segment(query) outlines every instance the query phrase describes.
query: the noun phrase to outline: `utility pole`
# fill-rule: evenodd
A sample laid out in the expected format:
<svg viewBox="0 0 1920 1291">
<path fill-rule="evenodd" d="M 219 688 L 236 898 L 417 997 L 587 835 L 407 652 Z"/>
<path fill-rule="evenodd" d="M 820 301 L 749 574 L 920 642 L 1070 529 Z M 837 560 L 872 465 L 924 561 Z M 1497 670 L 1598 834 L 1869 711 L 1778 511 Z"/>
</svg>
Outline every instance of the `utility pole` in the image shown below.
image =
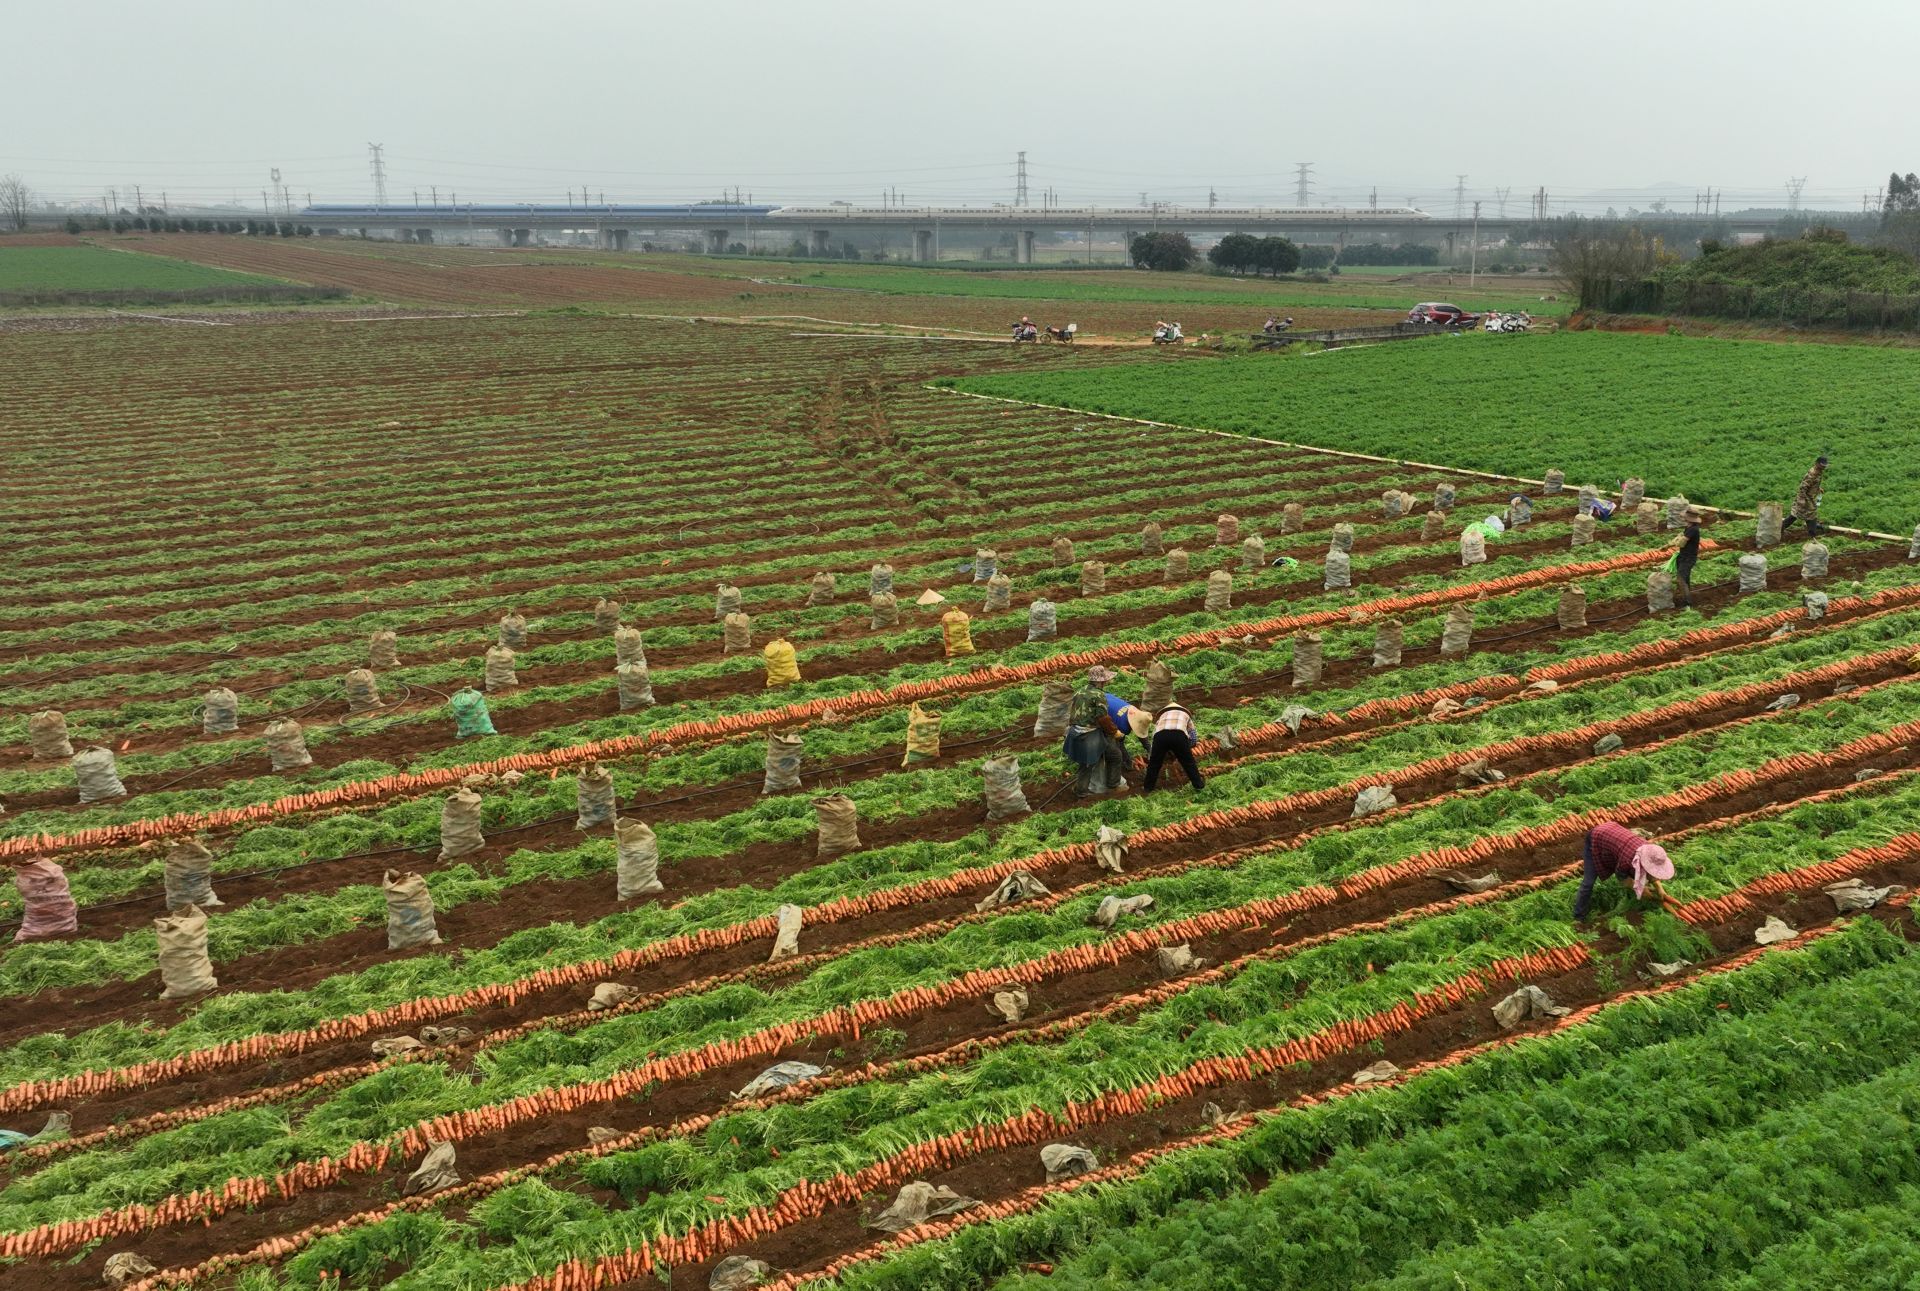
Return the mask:
<svg viewBox="0 0 1920 1291">
<path fill-rule="evenodd" d="M 437 185 L 430 185 L 431 198 L 433 206 L 437 210 L 438 206 L 437 189 Z"/>
<path fill-rule="evenodd" d="M 1311 180 L 1313 162 L 1295 163 L 1296 179 L 1296 204 L 1301 207 L 1306 207 L 1310 201 L 1310 193 L 1313 186 Z"/>
<path fill-rule="evenodd" d="M 1014 203 L 1015 207 L 1025 207 L 1029 205 L 1026 151 L 1018 151 L 1017 158 L 1016 189 Z"/>
<path fill-rule="evenodd" d="M 1210 209 L 1217 207 L 1218 203 L 1217 191 L 1211 186 L 1209 192 L 1208 205 Z"/>
<path fill-rule="evenodd" d="M 1477 274 L 1477 231 L 1481 205 L 1480 201 L 1474 201 L 1473 206 L 1473 219 L 1472 232 L 1470 236 L 1470 276 L 1469 287 L 1473 287 Z"/>
<path fill-rule="evenodd" d="M 369 142 L 368 146 L 370 153 L 370 167 L 374 191 L 374 204 L 376 209 L 384 207 L 387 203 L 386 172 L 383 155 L 383 144 Z"/>
<path fill-rule="evenodd" d="M 263 189 L 261 194 L 263 205 L 263 213 L 271 222 L 272 213 L 267 192 Z"/>
<path fill-rule="evenodd" d="M 1377 209 L 1378 205 L 1378 191 L 1376 185 L 1371 189 L 1369 199 L 1369 209 Z"/>
<path fill-rule="evenodd" d="M 1465 213 L 1465 199 L 1464 195 L 1466 174 L 1457 174 L 1456 198 L 1454 218 L 1456 222 L 1462 219 Z"/>
<path fill-rule="evenodd" d="M 134 186 L 136 197 L 136 215 L 144 215 L 145 213 L 142 195 L 140 185 L 136 184 Z"/>
</svg>

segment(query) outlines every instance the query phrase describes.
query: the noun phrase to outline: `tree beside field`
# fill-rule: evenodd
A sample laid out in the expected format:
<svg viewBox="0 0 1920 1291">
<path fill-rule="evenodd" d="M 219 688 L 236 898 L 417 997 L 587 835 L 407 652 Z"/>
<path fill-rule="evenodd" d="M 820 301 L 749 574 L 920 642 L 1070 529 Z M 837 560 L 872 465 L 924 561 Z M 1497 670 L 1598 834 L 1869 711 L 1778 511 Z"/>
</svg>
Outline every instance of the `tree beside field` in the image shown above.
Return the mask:
<svg viewBox="0 0 1920 1291">
<path fill-rule="evenodd" d="M 1295 271 L 1301 264 L 1301 249 L 1285 237 L 1256 238 L 1249 234 L 1235 233 L 1226 236 L 1207 253 L 1207 260 L 1216 267 L 1230 273 L 1268 273 L 1275 276 Z"/>
<path fill-rule="evenodd" d="M 1887 245 L 1909 256 L 1920 257 L 1920 175 L 1910 172 L 1903 177 L 1896 172 L 1890 175 L 1882 210 L 1881 235 Z"/>
<path fill-rule="evenodd" d="M 0 177 L 0 224 L 18 230 L 24 230 L 28 224 L 28 215 L 33 196 L 32 191 L 19 174 L 11 173 Z"/>
<path fill-rule="evenodd" d="M 1186 234 L 1178 232 L 1153 232 L 1135 236 L 1129 247 L 1130 260 L 1135 266 L 1152 270 L 1183 271 L 1191 268 L 1198 258 L 1198 254 Z"/>
</svg>

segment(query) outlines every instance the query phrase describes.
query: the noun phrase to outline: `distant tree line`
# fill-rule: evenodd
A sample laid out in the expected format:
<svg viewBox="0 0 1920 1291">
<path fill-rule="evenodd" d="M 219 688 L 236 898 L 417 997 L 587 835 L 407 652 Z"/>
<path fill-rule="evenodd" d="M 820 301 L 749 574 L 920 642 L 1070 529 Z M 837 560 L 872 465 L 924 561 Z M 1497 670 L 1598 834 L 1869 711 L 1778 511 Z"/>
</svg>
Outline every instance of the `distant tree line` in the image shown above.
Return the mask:
<svg viewBox="0 0 1920 1291">
<path fill-rule="evenodd" d="M 68 216 L 64 223 L 65 230 L 71 234 L 92 231 L 171 233 L 197 233 L 292 237 L 311 237 L 316 232 L 312 226 L 291 221 L 255 220 L 219 220 L 185 217 L 177 218 L 160 214 L 132 215 L 124 211 L 116 217 L 96 216 Z"/>
<path fill-rule="evenodd" d="M 1229 273 L 1265 273 L 1275 276 L 1296 271 L 1302 263 L 1302 249 L 1286 237 L 1273 236 L 1257 238 L 1249 234 L 1235 233 L 1222 238 L 1207 254 L 1208 261 L 1216 268 Z"/>
</svg>

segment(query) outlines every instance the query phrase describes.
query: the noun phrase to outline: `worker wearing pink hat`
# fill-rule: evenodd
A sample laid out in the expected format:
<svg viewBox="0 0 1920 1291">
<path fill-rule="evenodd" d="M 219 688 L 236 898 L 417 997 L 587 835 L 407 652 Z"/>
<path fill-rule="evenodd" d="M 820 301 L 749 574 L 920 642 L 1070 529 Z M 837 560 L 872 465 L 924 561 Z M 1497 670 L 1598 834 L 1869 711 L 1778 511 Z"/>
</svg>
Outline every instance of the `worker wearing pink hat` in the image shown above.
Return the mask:
<svg viewBox="0 0 1920 1291">
<path fill-rule="evenodd" d="M 1643 898 L 1649 885 L 1671 879 L 1676 871 L 1665 849 L 1618 823 L 1604 821 L 1589 829 L 1583 841 L 1584 874 L 1574 905 L 1574 919 L 1583 920 L 1587 915 L 1596 881 L 1606 876 L 1632 882 L 1635 898 Z"/>
</svg>

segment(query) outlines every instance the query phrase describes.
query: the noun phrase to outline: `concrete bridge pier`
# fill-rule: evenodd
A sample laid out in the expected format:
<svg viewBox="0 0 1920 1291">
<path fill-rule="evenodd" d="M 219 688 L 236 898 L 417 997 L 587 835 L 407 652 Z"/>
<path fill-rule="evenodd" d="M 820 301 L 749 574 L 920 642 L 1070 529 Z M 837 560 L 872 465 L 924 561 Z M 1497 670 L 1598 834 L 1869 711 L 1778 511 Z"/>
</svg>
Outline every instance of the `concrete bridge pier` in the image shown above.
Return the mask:
<svg viewBox="0 0 1920 1291">
<path fill-rule="evenodd" d="M 817 257 L 827 255 L 831 249 L 832 233 L 831 229 L 812 229 L 809 235 L 809 246 L 810 254 Z"/>
<path fill-rule="evenodd" d="M 934 245 L 935 237 L 933 230 L 915 230 L 913 234 L 913 257 L 916 261 L 929 262 L 935 259 Z"/>
<path fill-rule="evenodd" d="M 516 228 L 512 230 L 512 246 L 517 247 L 527 247 L 532 245 L 532 228 Z"/>
<path fill-rule="evenodd" d="M 409 228 L 399 228 L 394 231 L 396 240 L 403 243 L 410 243 L 414 241 L 414 231 Z"/>
<path fill-rule="evenodd" d="M 501 228 L 496 231 L 500 245 L 505 248 L 509 248 L 515 245 L 515 230 L 508 228 Z"/>
<path fill-rule="evenodd" d="M 630 231 L 626 229 L 603 229 L 599 231 L 598 241 L 600 249 L 618 251 L 628 251 L 630 243 Z"/>
<path fill-rule="evenodd" d="M 413 241 L 424 244 L 432 244 L 434 240 L 434 231 L 430 228 L 421 228 L 413 231 L 414 235 Z"/>
<path fill-rule="evenodd" d="M 1015 258 L 1017 263 L 1031 265 L 1034 261 L 1034 251 L 1035 233 L 1030 230 L 1023 230 L 1016 233 Z"/>
<path fill-rule="evenodd" d="M 705 231 L 705 249 L 707 254 L 712 255 L 725 254 L 728 244 L 728 230 L 722 229 L 709 229 Z"/>
</svg>

